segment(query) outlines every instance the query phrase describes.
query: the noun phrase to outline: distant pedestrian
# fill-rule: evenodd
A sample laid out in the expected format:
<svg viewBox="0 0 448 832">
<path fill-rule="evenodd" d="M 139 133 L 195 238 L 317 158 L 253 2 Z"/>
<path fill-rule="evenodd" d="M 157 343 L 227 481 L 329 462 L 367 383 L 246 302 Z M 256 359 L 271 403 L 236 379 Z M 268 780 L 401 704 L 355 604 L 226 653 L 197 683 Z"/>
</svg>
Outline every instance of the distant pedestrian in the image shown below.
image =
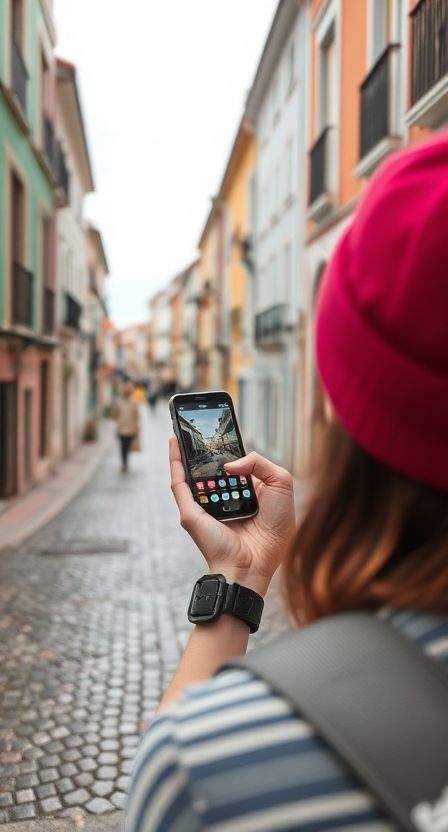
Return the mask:
<svg viewBox="0 0 448 832">
<path fill-rule="evenodd" d="M 139 421 L 138 404 L 132 399 L 134 389 L 132 382 L 125 382 L 122 387 L 121 392 L 121 397 L 115 401 L 113 410 L 117 425 L 116 431 L 120 446 L 122 465 L 122 472 L 128 471 L 128 457 L 133 441 L 138 441 L 139 431 Z"/>
<path fill-rule="evenodd" d="M 149 382 L 147 392 L 147 398 L 148 404 L 151 410 L 154 411 L 159 397 L 161 392 L 159 383 L 155 380 Z"/>
</svg>

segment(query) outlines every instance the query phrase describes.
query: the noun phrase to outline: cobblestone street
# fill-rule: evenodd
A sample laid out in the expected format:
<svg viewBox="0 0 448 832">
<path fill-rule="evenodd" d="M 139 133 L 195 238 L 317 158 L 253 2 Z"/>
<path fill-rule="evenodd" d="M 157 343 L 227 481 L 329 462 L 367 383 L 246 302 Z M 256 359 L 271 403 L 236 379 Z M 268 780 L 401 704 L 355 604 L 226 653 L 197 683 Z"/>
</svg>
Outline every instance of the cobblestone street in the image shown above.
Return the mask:
<svg viewBox="0 0 448 832">
<path fill-rule="evenodd" d="M 165 404 L 161 402 L 155 416 L 143 410 L 143 453 L 132 456 L 129 474 L 119 472 L 118 451 L 114 444 L 87 487 L 61 514 L 20 547 L 0 554 L 0 825 L 40 818 L 80 818 L 101 815 L 122 809 L 139 735 L 153 716 L 162 691 L 171 677 L 188 634 L 186 609 L 194 579 L 203 571 L 203 560 L 178 523 L 177 512 L 168 486 L 167 441 L 170 427 Z M 269 601 L 258 641 L 269 638 L 284 626 L 276 601 Z"/>
</svg>

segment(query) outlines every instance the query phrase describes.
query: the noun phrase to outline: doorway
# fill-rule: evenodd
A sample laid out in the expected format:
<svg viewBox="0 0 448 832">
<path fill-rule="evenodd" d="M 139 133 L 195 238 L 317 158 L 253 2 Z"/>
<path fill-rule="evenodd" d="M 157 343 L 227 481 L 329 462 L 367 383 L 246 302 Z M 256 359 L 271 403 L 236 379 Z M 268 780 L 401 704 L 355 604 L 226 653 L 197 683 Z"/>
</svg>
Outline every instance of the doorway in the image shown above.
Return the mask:
<svg viewBox="0 0 448 832">
<path fill-rule="evenodd" d="M 33 394 L 31 390 L 25 390 L 24 395 L 24 464 L 23 468 L 25 489 L 30 487 L 32 480 L 32 414 Z"/>
<path fill-rule="evenodd" d="M 0 499 L 5 499 L 14 495 L 17 489 L 17 382 L 0 382 Z"/>
</svg>

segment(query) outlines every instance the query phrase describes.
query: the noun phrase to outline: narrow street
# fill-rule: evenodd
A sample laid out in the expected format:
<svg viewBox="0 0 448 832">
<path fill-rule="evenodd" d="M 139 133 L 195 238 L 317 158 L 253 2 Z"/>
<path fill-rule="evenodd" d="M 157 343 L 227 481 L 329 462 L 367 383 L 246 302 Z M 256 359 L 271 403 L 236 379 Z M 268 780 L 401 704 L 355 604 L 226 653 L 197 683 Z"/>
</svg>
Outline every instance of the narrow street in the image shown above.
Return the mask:
<svg viewBox="0 0 448 832">
<path fill-rule="evenodd" d="M 118 450 L 113 443 L 99 469 L 77 498 L 58 516 L 20 547 L 0 553 L 0 826 L 31 820 L 30 829 L 52 829 L 49 818 L 67 818 L 66 823 L 56 829 L 118 829 L 139 734 L 152 718 L 162 691 L 172 674 L 189 631 L 186 610 L 194 579 L 204 570 L 202 558 L 180 526 L 169 487 L 167 445 L 170 427 L 166 404 L 160 403 L 155 415 L 142 408 L 143 453 L 133 455 L 127 476 L 119 471 Z M 275 598 L 269 599 L 258 641 L 270 638 L 285 626 Z M 89 826 L 97 815 L 105 816 L 99 825 Z M 116 815 L 117 825 L 109 826 L 112 811 Z M 42 826 L 32 820 L 46 818 Z"/>
</svg>

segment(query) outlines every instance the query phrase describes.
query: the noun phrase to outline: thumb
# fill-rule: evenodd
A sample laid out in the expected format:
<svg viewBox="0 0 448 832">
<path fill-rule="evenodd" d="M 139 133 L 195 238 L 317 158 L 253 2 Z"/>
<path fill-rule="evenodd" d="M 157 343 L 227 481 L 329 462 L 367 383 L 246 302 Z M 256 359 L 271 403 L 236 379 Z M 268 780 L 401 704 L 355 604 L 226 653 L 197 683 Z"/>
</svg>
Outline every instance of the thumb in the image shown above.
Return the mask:
<svg viewBox="0 0 448 832">
<path fill-rule="evenodd" d="M 267 485 L 278 485 L 292 487 L 292 475 L 287 471 L 254 451 L 249 454 L 235 461 L 226 463 L 225 468 L 226 472 L 245 475 L 245 476 L 252 475 Z"/>
</svg>

